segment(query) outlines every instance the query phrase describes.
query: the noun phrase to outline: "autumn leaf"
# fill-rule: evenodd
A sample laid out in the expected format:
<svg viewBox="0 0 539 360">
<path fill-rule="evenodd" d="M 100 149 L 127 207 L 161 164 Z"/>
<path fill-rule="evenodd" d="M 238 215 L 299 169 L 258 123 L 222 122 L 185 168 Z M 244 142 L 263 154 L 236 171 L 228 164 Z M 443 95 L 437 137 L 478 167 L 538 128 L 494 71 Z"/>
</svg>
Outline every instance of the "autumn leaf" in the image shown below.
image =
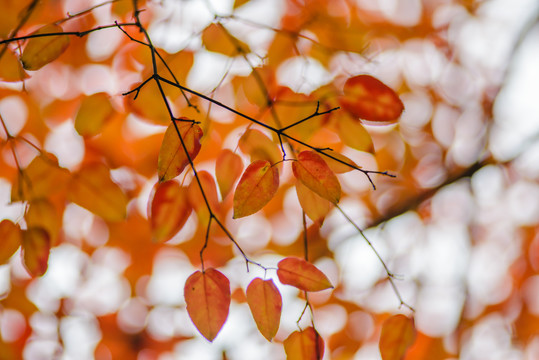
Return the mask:
<svg viewBox="0 0 539 360">
<path fill-rule="evenodd" d="M 44 198 L 41 198 L 30 201 L 28 205 L 28 209 L 25 215 L 25 219 L 28 228 L 35 227 L 40 227 L 46 230 L 49 235 L 51 245 L 55 245 L 57 241 L 62 224 L 62 220 L 61 216 L 51 202 Z"/>
<path fill-rule="evenodd" d="M 344 87 L 344 96 L 339 100 L 341 107 L 347 111 L 354 117 L 361 119 L 370 121 L 377 124 L 393 123 L 397 121 L 404 109 L 403 103 L 395 92 L 390 88 L 379 80 L 369 75 L 359 75 L 346 80 Z"/>
<path fill-rule="evenodd" d="M 69 180 L 69 171 L 59 166 L 58 161 L 54 155 L 47 153 L 42 153 L 34 158 L 31 162 L 19 175 L 11 190 L 11 201 L 26 201 L 43 198 L 64 191 Z"/>
<path fill-rule="evenodd" d="M 287 360 L 319 360 L 323 358 L 324 352 L 324 344 L 323 340 L 313 327 L 309 327 L 301 331 L 294 331 L 288 338 L 284 340 L 284 346 L 287 357 Z"/>
<path fill-rule="evenodd" d="M 282 305 L 282 298 L 279 291 L 271 279 L 267 280 L 263 280 L 260 278 L 256 278 L 248 285 L 246 292 L 247 301 L 254 319 L 261 334 L 269 341 L 273 339 L 279 328 Z"/>
<path fill-rule="evenodd" d="M 163 242 L 171 239 L 175 234 L 179 232 L 184 225 L 192 211 L 192 207 L 188 200 L 187 189 L 176 182 L 172 180 L 155 184 L 153 199 L 152 197 L 151 202 L 149 217 L 154 241 L 159 242 Z"/>
<path fill-rule="evenodd" d="M 29 77 L 27 73 L 24 70 L 19 60 L 15 54 L 10 50 L 6 48 L 4 52 L 0 58 L 0 80 L 8 82 L 13 82 L 20 81 Z"/>
<path fill-rule="evenodd" d="M 5 264 L 17 250 L 21 244 L 22 240 L 22 233 L 20 228 L 18 225 L 7 219 L 5 219 L 0 222 L 0 265 Z"/>
<path fill-rule="evenodd" d="M 50 240 L 49 235 L 45 229 L 38 227 L 33 227 L 23 231 L 22 244 L 22 250 L 21 254 L 23 259 L 23 264 L 27 271 L 33 276 L 42 276 L 47 271 L 50 248 Z"/>
<path fill-rule="evenodd" d="M 229 279 L 217 270 L 211 268 L 203 272 L 197 271 L 190 276 L 185 283 L 184 294 L 187 307 L 187 311 L 193 323 L 199 332 L 209 341 L 213 341 L 221 329 L 228 316 L 229 309 L 231 298 Z"/>
<path fill-rule="evenodd" d="M 203 170 L 198 172 L 198 178 L 205 194 L 203 196 L 198 182 L 194 177 L 187 188 L 188 198 L 190 204 L 197 214 L 200 223 L 208 223 L 210 214 L 207 205 L 211 207 L 212 211 L 218 211 L 219 204 L 216 184 L 214 178 L 209 172 Z M 205 203 L 207 199 L 208 204 Z"/>
<path fill-rule="evenodd" d="M 278 170 L 267 161 L 263 160 L 257 160 L 249 165 L 242 176 L 236 188 L 234 195 L 234 213 L 233 218 L 241 218 L 255 213 L 266 205 L 273 197 L 277 191 L 279 184 Z"/>
<path fill-rule="evenodd" d="M 202 42 L 208 51 L 215 52 L 232 57 L 241 54 L 245 54 L 250 52 L 249 46 L 243 42 L 231 35 L 223 25 L 219 23 L 213 23 L 206 27 L 202 33 Z"/>
<path fill-rule="evenodd" d="M 272 165 L 282 160 L 282 155 L 277 145 L 263 133 L 254 129 L 248 129 L 241 137 L 238 143 L 241 151 L 251 157 L 251 161 L 253 162 L 257 160 L 268 160 Z"/>
<path fill-rule="evenodd" d="M 298 181 L 295 186 L 298 199 L 301 206 L 306 215 L 314 222 L 321 226 L 325 217 L 331 209 L 331 203 L 327 200 L 321 197 L 312 191 L 308 188 L 300 181 Z"/>
<path fill-rule="evenodd" d="M 362 124 L 345 112 L 339 112 L 339 116 L 335 119 L 337 124 L 338 133 L 340 138 L 344 144 L 356 150 L 372 153 L 374 153 L 374 147 L 372 139 L 370 135 Z"/>
<path fill-rule="evenodd" d="M 414 342 L 416 336 L 413 318 L 409 318 L 402 314 L 397 314 L 386 319 L 383 324 L 382 327 L 379 345 L 381 355 L 383 360 L 402 360 L 407 350 Z"/>
<path fill-rule="evenodd" d="M 346 156 L 334 151 L 329 150 L 325 150 L 324 153 L 330 156 L 324 156 L 323 159 L 334 173 L 337 174 L 345 173 L 353 170 L 356 168 L 362 168 L 359 166 L 352 160 Z"/>
<path fill-rule="evenodd" d="M 86 164 L 83 168 L 82 168 L 72 177 L 69 189 L 69 197 L 71 201 L 108 221 L 120 221 L 126 219 L 126 208 L 128 199 L 118 185 L 111 180 L 109 171 L 106 165 L 101 163 Z"/>
<path fill-rule="evenodd" d="M 171 123 L 166 130 L 160 150 L 158 160 L 158 177 L 160 182 L 170 180 L 182 173 L 185 168 L 189 163 L 189 159 L 194 160 L 201 148 L 200 140 L 203 134 L 202 130 L 197 124 L 177 122 L 176 124 L 183 140 L 187 154 L 186 154 L 179 137 L 174 123 Z"/>
<path fill-rule="evenodd" d="M 300 258 L 290 257 L 281 260 L 278 264 L 277 274 L 281 283 L 293 286 L 304 291 L 319 291 L 331 288 L 334 288 L 329 280 L 320 270 L 310 263 Z"/>
<path fill-rule="evenodd" d="M 21 59 L 24 69 L 35 71 L 58 58 L 68 47 L 70 41 L 68 36 L 64 35 L 53 35 L 49 36 L 41 36 L 31 38 L 23 51 Z M 36 35 L 52 33 L 62 33 L 63 31 L 59 25 L 51 24 L 42 27 L 32 34 L 30 35 Z"/>
<path fill-rule="evenodd" d="M 223 149 L 220 153 L 216 160 L 215 170 L 216 178 L 222 198 L 224 199 L 232 189 L 234 184 L 241 174 L 243 170 L 243 162 L 240 156 L 228 149 Z"/>
<path fill-rule="evenodd" d="M 93 136 L 99 134 L 104 125 L 114 114 L 114 110 L 106 93 L 95 93 L 83 99 L 75 119 L 75 130 L 82 136 Z"/>
<path fill-rule="evenodd" d="M 304 151 L 298 154 L 297 161 L 292 162 L 292 167 L 294 176 L 310 189 L 323 198 L 326 199 L 335 204 L 339 202 L 341 195 L 341 188 L 338 180 L 325 161 L 315 151 Z"/>
</svg>

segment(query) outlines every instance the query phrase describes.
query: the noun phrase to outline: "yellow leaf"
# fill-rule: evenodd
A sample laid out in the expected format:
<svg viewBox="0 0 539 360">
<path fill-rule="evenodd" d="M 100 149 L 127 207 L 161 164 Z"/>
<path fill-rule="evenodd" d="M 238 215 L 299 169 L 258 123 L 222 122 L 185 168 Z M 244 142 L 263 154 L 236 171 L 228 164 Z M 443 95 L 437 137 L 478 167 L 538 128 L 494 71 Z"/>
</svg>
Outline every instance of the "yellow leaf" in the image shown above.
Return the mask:
<svg viewBox="0 0 539 360">
<path fill-rule="evenodd" d="M 51 246 L 56 243 L 62 224 L 62 219 L 61 217 L 52 203 L 45 199 L 36 199 L 28 203 L 28 210 L 25 215 L 25 218 L 28 228 L 35 227 L 40 227 L 46 230 L 50 237 Z"/>
<path fill-rule="evenodd" d="M 238 144 L 242 152 L 250 156 L 251 158 L 251 162 L 258 160 L 268 160 L 272 165 L 282 160 L 282 155 L 276 143 L 275 143 L 263 133 L 254 129 L 248 129 L 241 137 Z"/>
<path fill-rule="evenodd" d="M 365 152 L 374 153 L 374 148 L 371 136 L 364 127 L 357 119 L 353 119 L 347 112 L 339 112 L 336 119 L 339 136 L 344 144 L 354 149 Z"/>
<path fill-rule="evenodd" d="M 301 206 L 305 213 L 313 222 L 318 223 L 319 226 L 322 226 L 325 217 L 331 209 L 331 203 L 327 200 L 321 197 L 312 191 L 308 188 L 299 180 L 296 184 L 296 192 Z"/>
<path fill-rule="evenodd" d="M 83 99 L 75 119 L 75 130 L 82 136 L 93 136 L 99 134 L 103 126 L 114 114 L 114 110 L 106 93 L 95 93 Z"/>
<path fill-rule="evenodd" d="M 73 176 L 69 188 L 69 197 L 71 201 L 108 221 L 120 221 L 126 219 L 126 208 L 128 199 L 119 186 L 111 180 L 108 168 L 104 164 L 98 163 L 86 165 Z"/>
<path fill-rule="evenodd" d="M 50 36 L 42 36 L 31 38 L 23 51 L 21 59 L 24 69 L 29 70 L 37 70 L 56 59 L 68 48 L 70 40 L 68 36 L 64 35 L 52 35 Z M 62 33 L 63 31 L 59 25 L 50 24 L 42 27 L 32 34 L 30 35 L 36 35 L 54 33 Z"/>
<path fill-rule="evenodd" d="M 13 82 L 20 81 L 29 77 L 27 73 L 24 70 L 18 58 L 13 52 L 8 49 L 7 48 L 0 59 L 0 80 L 8 82 Z M 3 47 L 0 47 L 0 51 L 1 51 Z"/>
<path fill-rule="evenodd" d="M 215 52 L 231 57 L 241 54 L 245 54 L 250 52 L 249 46 L 243 42 L 231 35 L 221 23 L 213 23 L 204 29 L 202 36 L 202 41 L 208 51 Z"/>
</svg>

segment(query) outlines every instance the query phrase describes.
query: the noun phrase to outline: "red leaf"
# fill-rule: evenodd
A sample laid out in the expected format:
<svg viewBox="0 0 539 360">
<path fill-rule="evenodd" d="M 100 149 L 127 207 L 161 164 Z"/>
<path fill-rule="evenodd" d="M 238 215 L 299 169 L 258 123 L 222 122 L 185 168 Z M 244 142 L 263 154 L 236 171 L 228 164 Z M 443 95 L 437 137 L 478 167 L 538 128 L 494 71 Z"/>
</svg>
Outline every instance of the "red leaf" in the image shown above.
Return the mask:
<svg viewBox="0 0 539 360">
<path fill-rule="evenodd" d="M 151 224 L 153 239 L 158 242 L 163 242 L 171 239 L 177 233 L 181 230 L 191 213 L 192 208 L 188 200 L 187 189 L 180 186 L 176 181 L 168 181 L 161 183 L 157 183 L 155 187 L 155 193 L 151 202 L 150 212 L 149 216 Z"/>
<path fill-rule="evenodd" d="M 165 133 L 158 157 L 158 177 L 160 182 L 166 181 L 172 179 L 182 173 L 185 168 L 189 163 L 188 157 L 192 160 L 197 156 L 201 147 L 200 140 L 203 134 L 202 130 L 198 125 L 189 123 L 179 123 L 177 125 L 188 153 L 187 157 L 173 123 L 169 125 Z"/>
<path fill-rule="evenodd" d="M 383 360 L 402 360 L 407 350 L 414 342 L 416 336 L 413 318 L 409 318 L 402 314 L 398 314 L 388 318 L 383 322 L 379 345 L 380 350 Z"/>
<path fill-rule="evenodd" d="M 379 80 L 369 75 L 358 75 L 347 80 L 344 86 L 344 96 L 339 101 L 341 106 L 353 116 L 362 119 L 374 122 L 380 124 L 396 122 L 404 109 L 403 103 L 395 92 L 390 88 Z"/>
<path fill-rule="evenodd" d="M 269 280 L 263 280 L 260 278 L 256 278 L 248 285 L 246 292 L 247 301 L 254 319 L 261 334 L 270 342 L 277 332 L 279 327 L 282 305 L 282 298 L 279 291 L 271 279 Z"/>
<path fill-rule="evenodd" d="M 187 280 L 184 289 L 184 294 L 187 307 L 187 311 L 193 323 L 199 332 L 207 339 L 211 342 L 217 336 L 228 316 L 229 308 L 231 299 L 230 286 L 228 278 L 218 271 L 212 268 L 204 272 L 198 271 L 192 274 Z"/>
<path fill-rule="evenodd" d="M 238 218 L 250 215 L 263 208 L 274 196 L 279 186 L 279 179 L 277 167 L 271 165 L 269 161 L 263 160 L 257 160 L 249 165 L 245 171 L 236 188 L 234 196 L 234 218 Z"/>
<path fill-rule="evenodd" d="M 302 331 L 294 331 L 288 338 L 284 340 L 284 346 L 287 357 L 287 360 L 319 360 L 323 358 L 324 350 L 324 344 L 323 340 L 313 327 L 309 327 Z"/>
<path fill-rule="evenodd" d="M 329 280 L 320 270 L 310 263 L 302 259 L 293 257 L 282 259 L 278 264 L 277 274 L 281 283 L 293 286 L 301 290 L 308 291 L 319 291 L 334 287 Z"/>
<path fill-rule="evenodd" d="M 48 261 L 50 249 L 50 240 L 49 235 L 45 229 L 38 227 L 33 227 L 23 232 L 22 245 L 22 251 L 23 263 L 28 272 L 33 276 L 41 276 L 46 272 L 48 265 Z"/>
<path fill-rule="evenodd" d="M 341 188 L 338 180 L 336 176 L 319 154 L 313 151 L 303 151 L 298 156 L 296 161 L 292 163 L 292 167 L 294 176 L 310 189 L 323 198 L 324 198 L 335 204 L 339 202 L 341 194 Z"/>
</svg>

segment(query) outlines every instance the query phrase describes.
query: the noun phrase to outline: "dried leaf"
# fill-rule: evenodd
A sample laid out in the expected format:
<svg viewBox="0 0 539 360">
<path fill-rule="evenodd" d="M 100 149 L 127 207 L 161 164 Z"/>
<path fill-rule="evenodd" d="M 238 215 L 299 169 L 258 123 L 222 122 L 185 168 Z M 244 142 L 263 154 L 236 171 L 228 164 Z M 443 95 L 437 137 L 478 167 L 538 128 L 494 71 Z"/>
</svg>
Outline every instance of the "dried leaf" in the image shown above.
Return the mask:
<svg viewBox="0 0 539 360">
<path fill-rule="evenodd" d="M 69 45 L 69 36 L 63 35 L 52 35 L 50 36 L 43 36 L 31 38 L 23 51 L 21 59 L 24 69 L 29 70 L 37 70 L 56 59 L 66 50 Z M 64 33 L 60 25 L 50 24 L 42 27 L 32 34 L 30 35 L 35 35 L 53 33 Z"/>
<path fill-rule="evenodd" d="M 192 210 L 192 207 L 188 200 L 187 188 L 180 186 L 176 181 L 168 181 L 155 184 L 154 193 L 151 203 L 149 216 L 152 232 L 153 240 L 157 242 L 163 242 L 171 239 L 175 234 L 179 232 L 186 222 Z"/>
<path fill-rule="evenodd" d="M 392 316 L 385 320 L 382 326 L 379 347 L 381 354 L 383 360 L 402 360 L 408 348 L 414 343 L 416 335 L 413 318 L 409 318 L 401 313 L 396 315 Z"/>
<path fill-rule="evenodd" d="M 158 176 L 160 182 L 170 180 L 182 173 L 185 168 L 189 163 L 189 159 L 194 160 L 201 148 L 200 140 L 203 135 L 202 129 L 196 124 L 178 122 L 177 126 L 183 140 L 187 154 L 183 147 L 173 122 L 169 125 L 165 133 L 158 157 Z"/>
<path fill-rule="evenodd" d="M 17 250 L 21 244 L 22 240 L 22 233 L 20 228 L 18 225 L 7 219 L 5 219 L 0 222 L 0 265 L 5 264 Z"/>
<path fill-rule="evenodd" d="M 282 307 L 282 298 L 279 291 L 271 279 L 267 280 L 263 280 L 260 278 L 256 278 L 248 285 L 246 292 L 247 301 L 254 319 L 261 334 L 269 341 L 273 339 L 277 332 L 279 327 Z"/>
<path fill-rule="evenodd" d="M 281 283 L 293 286 L 301 290 L 308 291 L 319 291 L 334 287 L 329 280 L 320 270 L 310 263 L 300 258 L 290 257 L 281 260 L 278 264 L 277 274 Z"/>
<path fill-rule="evenodd" d="M 296 192 L 301 206 L 305 213 L 313 222 L 318 223 L 319 226 L 322 226 L 324 219 L 328 213 L 331 209 L 331 203 L 327 200 L 319 196 L 304 185 L 302 182 L 298 181 L 296 184 Z"/>
<path fill-rule="evenodd" d="M 111 180 L 108 168 L 105 164 L 99 163 L 95 163 L 86 165 L 73 175 L 69 190 L 69 197 L 71 201 L 108 221 L 120 221 L 126 219 L 126 208 L 128 199 L 118 185 Z"/>
<path fill-rule="evenodd" d="M 325 161 L 315 151 L 304 151 L 298 154 L 297 161 L 292 163 L 292 167 L 294 176 L 310 189 L 323 198 L 324 198 L 335 204 L 339 202 L 341 194 L 341 188 L 338 180 Z"/>
<path fill-rule="evenodd" d="M 82 136 L 93 136 L 99 134 L 103 126 L 114 114 L 114 110 L 106 93 L 95 93 L 83 99 L 75 119 L 75 130 Z"/>
<path fill-rule="evenodd" d="M 243 162 L 240 156 L 228 149 L 223 149 L 216 160 L 216 165 L 215 170 L 216 178 L 222 198 L 224 199 L 229 193 L 232 190 L 233 186 L 243 171 Z"/>
<path fill-rule="evenodd" d="M 273 141 L 260 131 L 253 129 L 248 129 L 241 137 L 238 144 L 242 152 L 250 156 L 253 163 L 256 160 L 268 160 L 272 165 L 282 160 L 282 155 L 277 145 Z"/>
<path fill-rule="evenodd" d="M 279 184 L 279 177 L 277 168 L 271 165 L 270 162 L 263 160 L 257 160 L 249 165 L 242 176 L 234 193 L 234 218 L 241 218 L 255 213 L 266 205 L 273 197 L 277 191 Z"/>
<path fill-rule="evenodd" d="M 221 329 L 227 318 L 231 299 L 230 286 L 228 278 L 218 271 L 212 268 L 204 272 L 198 271 L 192 274 L 187 280 L 184 289 L 184 294 L 187 307 L 187 311 L 193 323 L 199 332 L 209 341 L 213 341 Z"/>
<path fill-rule="evenodd" d="M 341 106 L 354 117 L 370 121 L 377 124 L 384 124 L 396 122 L 404 109 L 403 103 L 395 92 L 390 88 L 379 80 L 369 75 L 358 75 L 347 80 L 344 86 L 344 96 L 339 101 Z"/>
<path fill-rule="evenodd" d="M 294 331 L 288 338 L 284 340 L 284 346 L 287 357 L 287 360 L 319 360 L 323 358 L 324 352 L 324 344 L 323 340 L 313 327 L 309 327 L 301 331 Z"/>
<path fill-rule="evenodd" d="M 50 250 L 50 240 L 49 235 L 45 229 L 38 227 L 33 227 L 23 231 L 22 244 L 22 250 L 21 254 L 23 259 L 23 263 L 27 271 L 33 276 L 42 276 L 47 271 L 48 265 L 48 261 Z"/>
<path fill-rule="evenodd" d="M 213 23 L 204 29 L 202 36 L 202 42 L 208 51 L 215 52 L 231 57 L 250 52 L 249 46 L 243 42 L 231 35 L 223 25 L 219 23 Z"/>
</svg>

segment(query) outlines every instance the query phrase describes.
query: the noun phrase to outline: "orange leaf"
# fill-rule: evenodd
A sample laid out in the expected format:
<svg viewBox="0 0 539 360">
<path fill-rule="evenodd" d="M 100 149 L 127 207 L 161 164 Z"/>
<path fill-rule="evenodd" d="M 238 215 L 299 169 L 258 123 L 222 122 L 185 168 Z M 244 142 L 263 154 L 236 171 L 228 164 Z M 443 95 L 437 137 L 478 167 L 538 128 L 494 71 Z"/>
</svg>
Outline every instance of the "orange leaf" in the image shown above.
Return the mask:
<svg viewBox="0 0 539 360">
<path fill-rule="evenodd" d="M 397 314 L 386 319 L 383 324 L 382 327 L 379 345 L 381 355 L 383 360 L 402 360 L 407 350 L 414 342 L 416 336 L 413 318 L 409 318 L 402 314 Z"/>
<path fill-rule="evenodd" d="M 193 323 L 199 332 L 207 339 L 211 342 L 217 336 L 228 316 L 229 308 L 231 299 L 230 286 L 228 278 L 218 271 L 212 268 L 203 272 L 197 271 L 190 276 L 187 280 L 184 289 L 184 294 L 187 307 L 187 311 Z"/>
<path fill-rule="evenodd" d="M 284 346 L 287 357 L 287 360 L 319 360 L 323 358 L 324 352 L 324 344 L 323 340 L 313 327 L 309 327 L 302 331 L 294 331 L 288 338 L 284 340 Z"/>
<path fill-rule="evenodd" d="M 200 140 L 203 134 L 202 130 L 198 125 L 189 123 L 177 123 L 179 131 L 188 154 L 187 155 L 183 147 L 175 127 L 172 122 L 166 130 L 160 150 L 158 160 L 158 176 L 160 182 L 166 181 L 172 179 L 182 173 L 182 172 L 189 163 L 188 156 L 192 160 L 196 157 L 201 147 Z"/>
<path fill-rule="evenodd" d="M 266 205 L 274 197 L 279 185 L 279 177 L 277 168 L 271 165 L 268 161 L 262 160 L 257 160 L 249 165 L 242 176 L 234 193 L 234 213 L 233 218 L 238 218 L 247 216 L 255 213 Z"/>
<path fill-rule="evenodd" d="M 233 9 L 235 9 L 245 4 L 251 0 L 235 0 L 234 2 Z"/>
<path fill-rule="evenodd" d="M 149 81 L 137 92 L 126 97 L 125 100 L 126 107 L 132 112 L 138 116 L 143 120 L 152 124 L 162 125 L 166 125 L 170 123 L 171 117 L 165 104 L 158 86 L 155 81 Z"/>
<path fill-rule="evenodd" d="M 344 86 L 344 96 L 339 101 L 341 106 L 354 117 L 374 122 L 380 124 L 396 122 L 404 109 L 403 103 L 395 92 L 390 88 L 379 80 L 369 75 L 358 75 L 347 80 Z"/>
<path fill-rule="evenodd" d="M 84 166 L 78 173 L 73 175 L 69 190 L 69 197 L 71 201 L 108 221 L 120 221 L 126 219 L 126 208 L 128 200 L 127 196 L 123 193 L 119 186 L 111 180 L 108 168 L 103 163 L 96 163 Z"/>
<path fill-rule="evenodd" d="M 152 199 L 149 216 L 151 225 L 153 240 L 159 242 L 163 242 L 171 239 L 177 233 L 181 230 L 191 213 L 192 208 L 188 200 L 187 189 L 180 186 L 176 181 L 167 181 L 162 183 L 157 183 L 154 189 L 155 192 Z"/>
<path fill-rule="evenodd" d="M 281 260 L 278 264 L 277 274 L 281 283 L 293 286 L 301 290 L 308 291 L 320 291 L 333 287 L 329 280 L 320 270 L 310 263 L 300 258 L 290 257 Z"/>
<path fill-rule="evenodd" d="M 223 149 L 216 160 L 215 172 L 216 176 L 217 183 L 218 183 L 222 198 L 224 199 L 232 189 L 234 184 L 240 175 L 243 169 L 243 162 L 240 156 L 228 149 Z"/>
<path fill-rule="evenodd" d="M 292 163 L 292 167 L 294 176 L 310 189 L 323 198 L 324 198 L 335 204 L 339 202 L 341 194 L 341 188 L 338 180 L 325 161 L 315 151 L 304 151 L 298 154 L 297 161 Z"/>
<path fill-rule="evenodd" d="M 29 70 L 37 70 L 56 59 L 68 48 L 70 40 L 68 36 L 64 35 L 51 35 L 31 38 L 23 51 L 21 59 L 24 69 Z M 42 27 L 31 35 L 35 35 L 53 33 L 62 33 L 63 31 L 60 25 L 50 24 Z"/>
<path fill-rule="evenodd" d="M 62 226 L 62 221 L 61 216 L 57 211 L 53 204 L 44 198 L 31 201 L 28 205 L 28 209 L 25 215 L 25 218 L 28 228 L 36 227 L 40 227 L 46 230 L 50 238 L 51 245 L 55 244 L 59 235 L 60 230 Z"/>
<path fill-rule="evenodd" d="M 17 250 L 21 244 L 22 240 L 22 235 L 20 227 L 16 224 L 9 220 L 5 219 L 0 222 L 0 265 L 6 263 Z"/>
<path fill-rule="evenodd" d="M 242 152 L 250 156 L 252 162 L 256 160 L 268 160 L 272 165 L 282 160 L 282 156 L 281 152 L 275 143 L 260 131 L 252 129 L 248 129 L 241 137 L 238 144 Z"/>
<path fill-rule="evenodd" d="M 307 216 L 314 222 L 318 222 L 319 226 L 321 226 L 325 217 L 331 209 L 331 203 L 327 200 L 319 196 L 304 185 L 302 182 L 298 181 L 296 184 L 296 192 L 301 206 Z"/>
<path fill-rule="evenodd" d="M 45 229 L 38 227 L 33 227 L 23 231 L 22 244 L 22 251 L 23 263 L 27 271 L 33 276 L 41 276 L 46 272 L 48 265 L 48 261 L 50 250 L 50 240 L 49 235 Z"/>
<path fill-rule="evenodd" d="M 205 201 L 200 190 L 198 182 L 193 178 L 187 189 L 188 199 L 192 207 L 197 214 L 200 223 L 207 223 L 209 220 L 209 212 Z M 198 176 L 204 192 L 205 197 L 213 211 L 217 211 L 219 204 L 216 184 L 212 175 L 208 172 L 203 170 L 198 172 Z"/>
<path fill-rule="evenodd" d="M 23 171 L 20 175 L 12 188 L 11 197 L 11 201 L 23 201 L 47 197 L 61 191 L 65 191 L 66 185 L 69 180 L 69 172 L 65 169 L 58 166 L 58 162 L 54 155 L 44 153 L 35 157 L 29 165 Z"/>
<path fill-rule="evenodd" d="M 263 280 L 260 278 L 255 278 L 249 285 L 246 291 L 247 301 L 254 319 L 261 334 L 269 341 L 271 341 L 277 332 L 279 327 L 282 305 L 282 298 L 279 291 L 271 279 L 269 280 Z"/>
<path fill-rule="evenodd" d="M 344 144 L 354 149 L 366 152 L 374 153 L 374 147 L 371 136 L 360 122 L 354 119 L 344 112 L 340 112 L 342 115 L 337 118 L 338 133 L 340 138 Z"/>
<path fill-rule="evenodd" d="M 0 80 L 9 82 L 13 82 L 20 81 L 29 77 L 22 67 L 21 63 L 17 57 L 10 49 L 6 49 L 3 47 L 0 49 L 5 49 L 4 53 L 0 58 Z"/>
<path fill-rule="evenodd" d="M 250 52 L 249 46 L 243 42 L 231 35 L 226 28 L 225 29 L 221 23 L 212 23 L 202 31 L 202 42 L 208 51 L 215 52 L 231 57 L 241 54 L 245 54 Z"/>
<path fill-rule="evenodd" d="M 114 114 L 114 110 L 106 93 L 95 93 L 83 99 L 75 119 L 75 130 L 82 136 L 93 136 L 99 134 L 103 126 Z"/>
</svg>

